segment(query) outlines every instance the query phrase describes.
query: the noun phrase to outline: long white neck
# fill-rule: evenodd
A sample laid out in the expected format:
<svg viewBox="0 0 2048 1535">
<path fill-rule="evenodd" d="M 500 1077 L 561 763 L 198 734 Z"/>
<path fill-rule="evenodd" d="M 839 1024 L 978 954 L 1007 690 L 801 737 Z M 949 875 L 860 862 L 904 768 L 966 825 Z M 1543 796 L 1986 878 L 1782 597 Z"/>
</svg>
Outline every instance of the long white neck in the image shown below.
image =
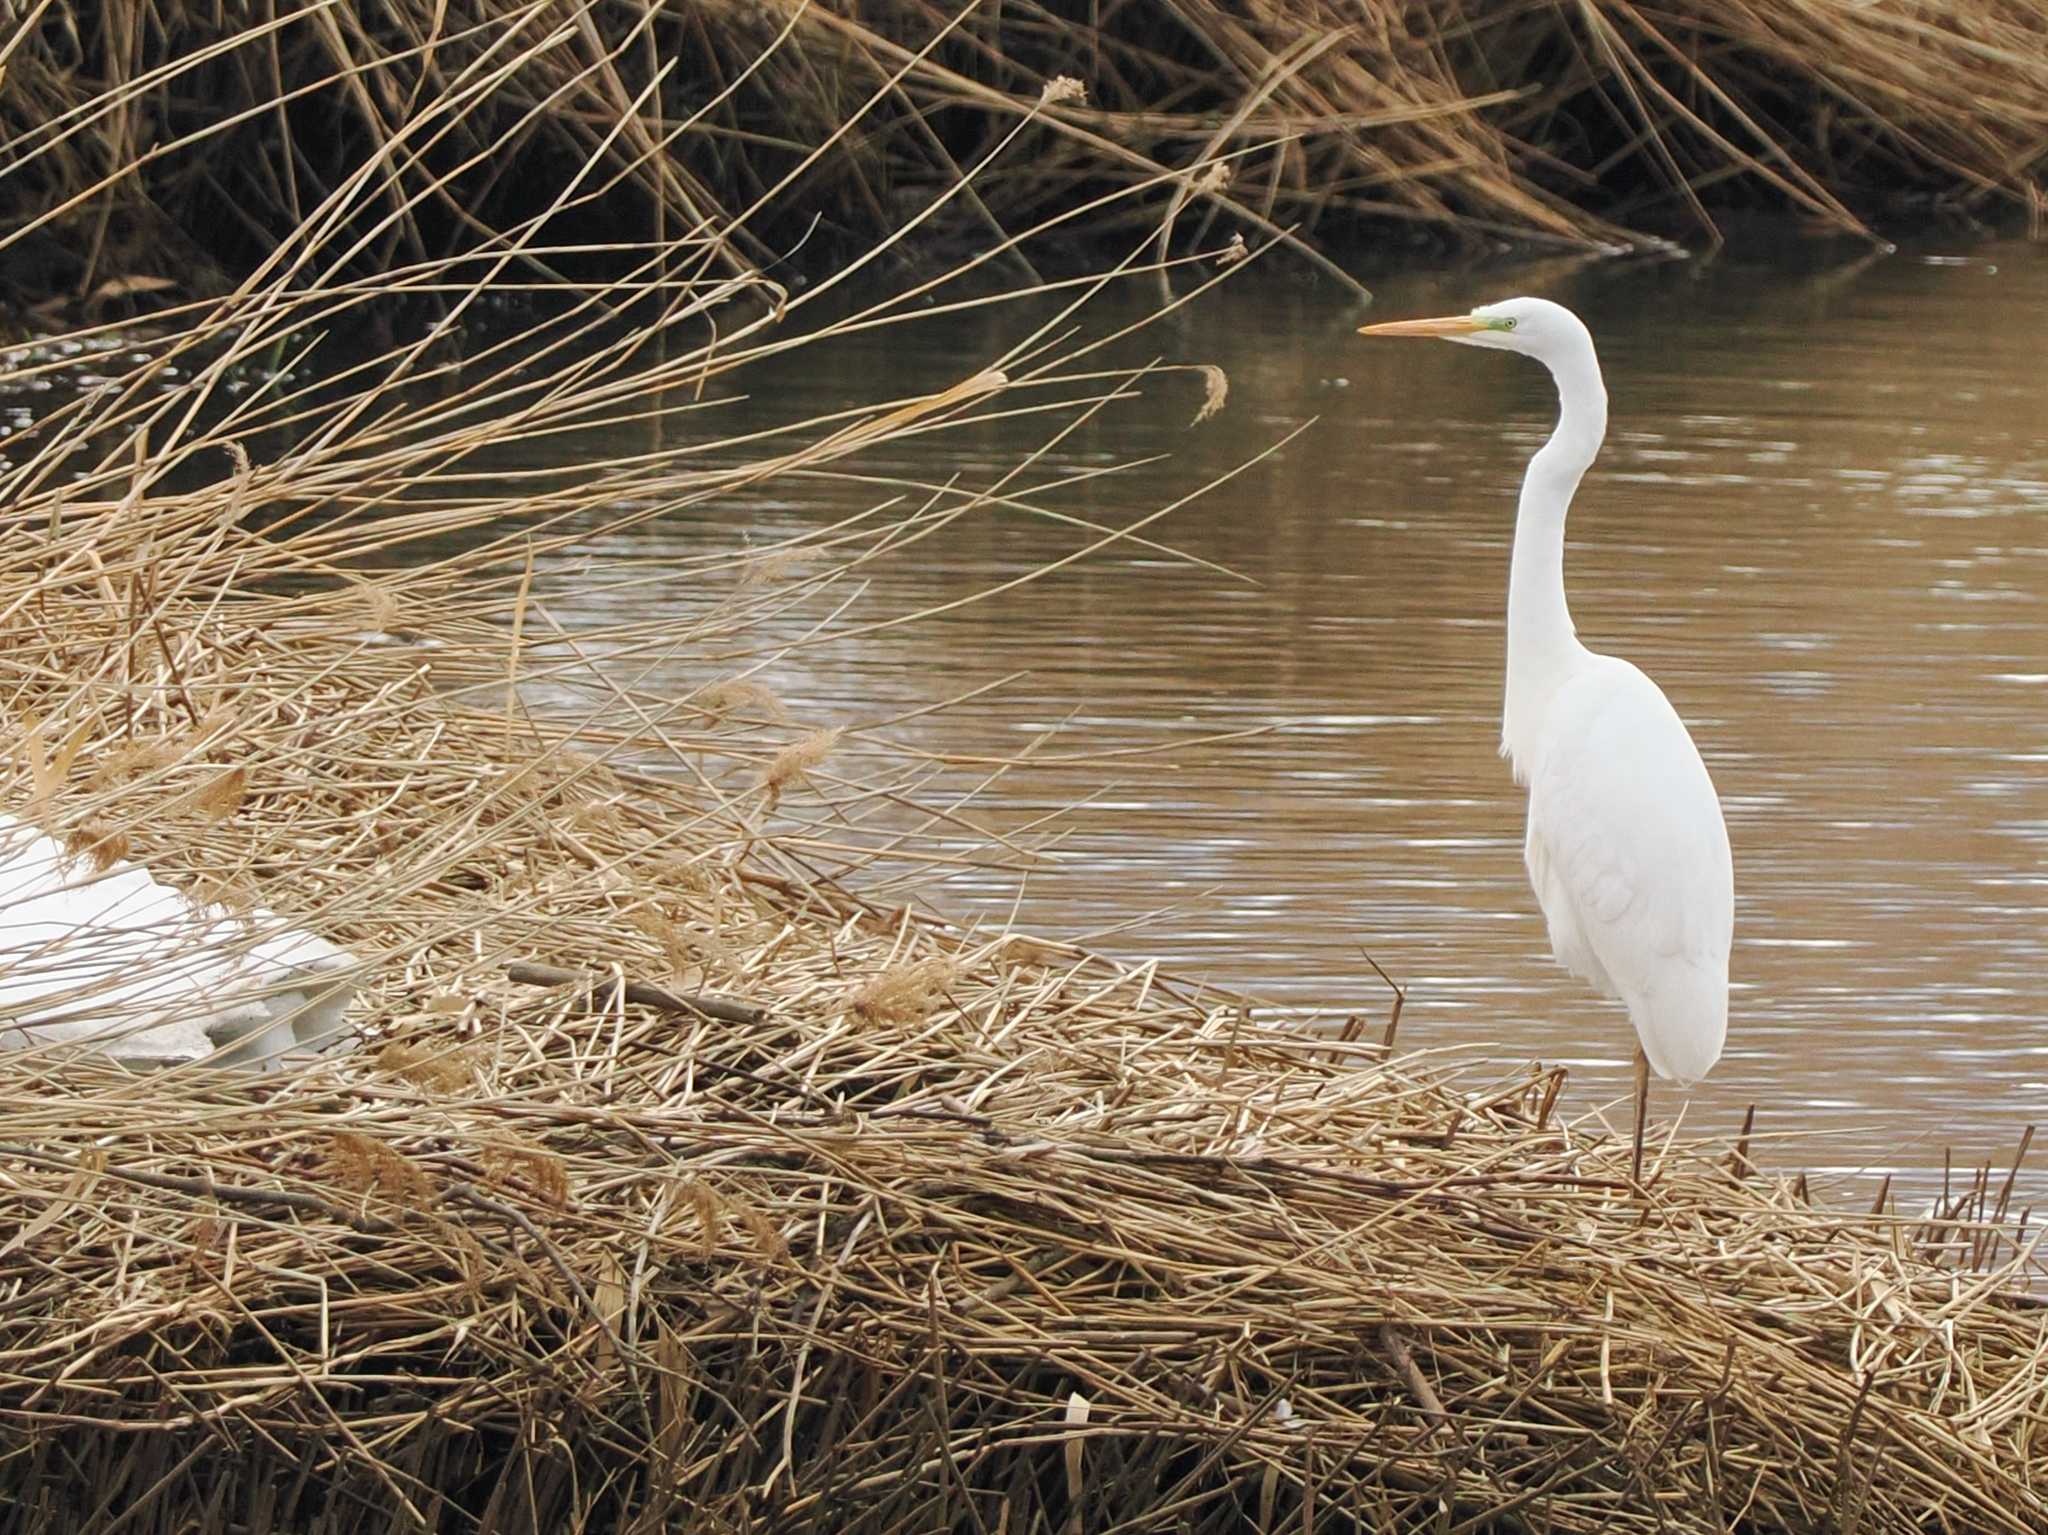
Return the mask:
<svg viewBox="0 0 2048 1535">
<path fill-rule="evenodd" d="M 1604 440 L 1608 401 L 1590 336 L 1557 356 L 1544 358 L 1558 387 L 1561 417 L 1551 437 L 1530 462 L 1521 491 L 1511 564 L 1507 628 L 1507 669 L 1502 748 L 1515 764 L 1517 778 L 1526 778 L 1551 696 L 1588 652 L 1577 640 L 1566 600 L 1563 577 L 1565 522 L 1571 499 Z"/>
</svg>

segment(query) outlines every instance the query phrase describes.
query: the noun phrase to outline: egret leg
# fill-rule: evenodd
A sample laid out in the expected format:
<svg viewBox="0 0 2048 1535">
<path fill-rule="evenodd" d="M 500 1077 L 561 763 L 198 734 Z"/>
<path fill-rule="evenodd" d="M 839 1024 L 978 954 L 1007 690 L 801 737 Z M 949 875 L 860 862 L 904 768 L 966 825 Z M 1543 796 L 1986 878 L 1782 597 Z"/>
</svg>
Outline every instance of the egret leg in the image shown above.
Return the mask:
<svg viewBox="0 0 2048 1535">
<path fill-rule="evenodd" d="M 1635 1117 L 1633 1147 L 1632 1181 L 1638 1185 L 1641 1181 L 1649 1083 L 1649 1063 L 1643 1047 L 1639 1043 L 1635 1053 Z"/>
</svg>

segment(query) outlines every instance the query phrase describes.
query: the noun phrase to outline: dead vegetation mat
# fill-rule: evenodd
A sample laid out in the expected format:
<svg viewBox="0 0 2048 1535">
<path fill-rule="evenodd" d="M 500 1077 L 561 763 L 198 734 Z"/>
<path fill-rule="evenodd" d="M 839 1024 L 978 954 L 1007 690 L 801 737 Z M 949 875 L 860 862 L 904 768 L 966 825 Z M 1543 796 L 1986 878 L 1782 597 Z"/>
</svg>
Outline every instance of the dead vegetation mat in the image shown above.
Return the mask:
<svg viewBox="0 0 2048 1535">
<path fill-rule="evenodd" d="M 806 875 L 802 850 L 732 822 L 695 788 L 653 781 L 450 709 L 434 692 L 333 642 L 286 640 L 279 648 L 324 682 L 315 708 L 280 722 L 230 816 L 147 815 L 152 861 L 247 878 L 377 959 L 356 1053 L 268 1080 L 15 1058 L 0 1064 L 0 1471 L 12 1529 L 1653 1530 L 2038 1529 L 2045 1322 L 1983 1209 L 1937 1224 L 1823 1212 L 1717 1147 L 1666 1147 L 1645 1191 L 1628 1187 L 1626 1146 L 1557 1112 L 1558 1071 L 1462 1087 L 1366 1043 L 1315 1043 L 1131 968 L 1010 934 L 959 933 Z M 426 852 L 457 805 L 478 816 L 459 862 Z M 215 687 L 262 659 L 212 639 Z M 584 977 L 538 988 L 507 980 L 507 959 Z"/>
<path fill-rule="evenodd" d="M 991 502 L 988 485 L 942 487 L 915 513 L 777 550 L 728 549 L 679 566 L 574 562 L 575 587 L 665 585 L 677 616 L 569 631 L 558 560 L 607 530 L 779 474 L 799 485 L 863 443 L 1007 402 L 1029 370 L 815 424 L 702 467 L 703 432 L 584 462 L 576 500 L 552 481 L 492 490 L 470 472 L 480 439 L 573 425 L 596 396 L 624 414 L 748 353 L 745 329 L 630 375 L 626 348 L 572 379 L 530 368 L 485 399 L 450 385 L 405 419 L 335 406 L 300 452 L 257 465 L 140 391 L 118 392 L 66 441 L 117 441 L 79 490 L 18 478 L 0 564 L 0 693 L 17 725 L 9 797 L 89 856 L 118 850 L 211 900 L 266 903 L 352 947 L 367 967 L 349 1052 L 273 1075 L 146 1074 L 34 1052 L 0 1059 L 0 1524 L 19 1530 L 1545 1530 L 2038 1530 L 2048 1314 L 2030 1299 L 1996 1180 L 1923 1218 L 1826 1211 L 1726 1146 L 1657 1145 L 1646 1188 L 1629 1187 L 1627 1146 L 1559 1105 L 1560 1071 L 1458 1081 L 1368 1040 L 1271 1027 L 1244 1003 L 1013 931 L 953 928 L 919 910 L 917 874 L 959 859 L 861 818 L 914 792 L 885 729 L 836 733 L 797 720 L 738 662 L 761 615 L 819 596 L 802 560 L 847 571 L 935 516 Z M 390 481 L 413 495 L 338 525 L 282 515 Z M 651 653 L 702 678 L 666 693 L 632 681 Z M 416 539 L 460 521 L 465 552 L 426 558 Z M 177 491 L 156 467 L 204 461 L 216 478 Z M 593 690 L 581 710 L 529 702 L 575 681 Z M 262 325 L 227 316 L 234 347 L 267 347 Z M 1075 369 L 1077 411 L 1114 391 Z"/>
<path fill-rule="evenodd" d="M 366 175 L 384 187 L 356 223 L 320 235 L 364 271 L 491 247 L 532 219 L 561 234 L 563 213 L 629 241 L 713 238 L 724 271 L 820 267 L 913 224 L 912 253 L 1002 239 L 1108 192 L 1145 188 L 1083 227 L 1094 238 L 1153 232 L 1164 249 L 1285 233 L 1314 261 L 1401 228 L 1466 242 L 1533 240 L 1583 249 L 1715 236 L 1727 208 L 1790 209 L 1821 229 L 1864 236 L 1899 219 L 2042 220 L 2048 145 L 2048 13 L 2030 0 L 1587 0 L 1578 3 L 1261 0 L 1247 4 L 928 3 L 924 0 L 608 5 L 582 0 L 415 0 L 379 6 L 294 0 L 261 8 L 39 0 L 0 22 L 0 269 L 20 299 L 125 307 L 161 289 L 222 291 L 276 255 L 327 197 Z M 1027 128 L 1002 168 L 985 175 L 991 145 Z M 1048 241 L 1008 258 L 1019 269 L 1059 255 Z M 1047 105 L 1040 95 L 1057 78 L 1076 88 Z"/>
<path fill-rule="evenodd" d="M 929 909 L 949 873 L 1029 865 L 1030 839 L 978 824 L 973 797 L 1005 764 L 921 754 L 908 718 L 809 718 L 770 687 L 779 658 L 907 619 L 858 609 L 863 573 L 968 518 L 1052 518 L 1074 545 L 1045 575 L 1106 546 L 1150 543 L 1169 506 L 1105 527 L 1087 475 L 990 461 L 983 435 L 944 483 L 918 483 L 872 451 L 924 431 L 1066 434 L 1134 409 L 1197 412 L 1174 368 L 1123 364 L 1087 305 L 1106 278 L 1034 294 L 1003 349 L 919 390 L 774 425 L 728 423 L 750 366 L 860 328 L 953 324 L 974 299 L 936 280 L 815 320 L 829 283 L 792 295 L 718 265 L 716 241 L 653 243 L 636 278 L 590 291 L 567 283 L 509 335 L 469 323 L 507 266 L 429 260 L 362 282 L 318 237 L 380 206 L 391 181 L 338 188 L 264 280 L 150 328 L 95 322 L 0 359 L 0 388 L 31 401 L 0 437 L 0 801 L 93 860 L 128 856 L 200 900 L 273 910 L 350 948 L 363 964 L 345 1050 L 268 1075 L 189 1066 L 146 1075 L 42 1049 L 0 1057 L 0 1529 L 29 1531 L 1220 1530 L 2038 1530 L 2047 1314 L 2026 1293 L 2034 1240 L 1988 1175 L 1923 1217 L 1826 1211 L 1731 1147 L 1657 1145 L 1646 1188 L 1629 1186 L 1627 1149 L 1561 1097 L 1561 1072 L 1450 1078 L 1373 1040 L 1277 1027 L 1245 1002 L 1005 928 L 949 926 Z M 793 505 L 827 478 L 871 497 L 866 511 L 758 543 L 744 508 L 767 489 Z M 361 316 L 394 292 L 437 297 L 425 330 L 376 340 Z M 657 519 L 697 532 L 642 548 L 630 534 Z M 1201 416 L 1225 406 L 1226 380 L 1200 370 Z M 1331 1012 L 1379 1006 L 1376 981 Z"/>
</svg>

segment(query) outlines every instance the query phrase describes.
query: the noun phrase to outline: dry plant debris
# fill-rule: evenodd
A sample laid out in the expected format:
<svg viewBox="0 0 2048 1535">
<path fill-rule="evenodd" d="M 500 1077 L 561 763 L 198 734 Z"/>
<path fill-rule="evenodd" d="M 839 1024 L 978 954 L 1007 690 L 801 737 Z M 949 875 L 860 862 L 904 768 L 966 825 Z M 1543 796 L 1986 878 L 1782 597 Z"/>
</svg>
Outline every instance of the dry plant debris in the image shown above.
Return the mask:
<svg viewBox="0 0 2048 1535">
<path fill-rule="evenodd" d="M 377 7 L 288 0 L 255 24 L 229 9 L 54 2 L 14 10 L 0 35 L 0 195 L 13 280 L 28 298 L 67 300 L 89 321 L 171 301 L 179 290 L 226 291 L 251 267 L 292 261 L 324 241 L 368 274 L 431 262 L 454 241 L 503 269 L 547 281 L 564 225 L 686 243 L 682 267 L 735 278 L 772 272 L 795 245 L 817 258 L 914 230 L 908 250 L 998 242 L 1112 192 L 1142 192 L 1090 209 L 1084 232 L 1293 239 L 1329 272 L 1348 234 L 1423 226 L 1486 243 L 1505 236 L 1584 248 L 1715 229 L 1718 207 L 1766 204 L 1857 235 L 1906 213 L 2043 218 L 2048 131 L 2048 11 L 2028 0 L 1604 0 L 1419 5 L 1410 0 L 1190 0 L 1076 7 L 1036 0 L 824 0 L 811 4 L 605 6 L 588 0 L 417 0 Z M 306 217 L 368 171 L 375 186 L 345 224 Z M 1017 157 L 989 174 L 988 146 L 1020 136 Z M 1002 255 L 1012 271 L 1032 271 L 1028 245 Z"/>
<path fill-rule="evenodd" d="M 859 467 L 878 507 L 802 539 L 800 580 L 742 581 L 743 528 L 695 556 L 593 553 L 657 519 L 997 410 L 1043 418 L 1048 433 L 1162 387 L 1162 368 L 1107 379 L 1088 335 L 1087 288 L 1041 334 L 1067 337 L 767 435 L 720 436 L 716 391 L 759 360 L 843 327 L 909 322 L 929 285 L 820 322 L 811 303 L 733 270 L 732 249 L 695 224 L 610 286 L 560 285 L 511 336 L 463 326 L 492 271 L 429 258 L 365 283 L 329 261 L 319 234 L 383 210 L 402 249 L 419 168 L 392 139 L 383 178 L 325 192 L 249 291 L 182 315 L 172 335 L 120 334 L 129 369 L 11 434 L 0 471 L 0 703 L 24 748 L 0 761 L 0 791 L 74 846 L 122 845 L 164 878 L 346 943 L 374 967 L 353 1020 L 360 1047 L 272 1078 L 13 1054 L 0 1058 L 0 1498 L 22 1529 L 210 1530 L 2034 1530 L 2048 1522 L 2039 1476 L 2048 1313 L 2028 1286 L 2037 1236 L 2010 1221 L 2011 1182 L 1984 1176 L 1924 1216 L 1818 1209 L 1742 1147 L 1661 1147 L 1647 1192 L 1625 1185 L 1627 1151 L 1557 1108 L 1561 1074 L 1452 1079 L 1382 1047 L 1267 1028 L 1242 1000 L 1010 932 L 957 931 L 905 904 L 948 869 L 1013 865 L 1019 850 L 980 837 L 941 765 L 892 749 L 886 731 L 679 694 L 651 697 L 637 678 L 657 658 L 710 683 L 774 664 L 764 620 L 802 611 L 824 626 L 843 588 L 912 534 L 1000 504 L 1002 516 L 1056 509 L 1006 478 L 933 489 Z M 263 359 L 293 359 L 409 296 L 437 318 L 313 386 Z M 558 621 L 566 586 L 619 597 L 620 620 L 580 631 Z M 472 59 L 421 34 L 404 46 L 452 92 Z M 553 468 L 493 480 L 492 454 L 546 442 Z M 757 23 L 843 26 L 834 11 L 731 7 Z M 375 67 L 349 75 L 375 102 L 409 103 Z M 10 364 L 15 380 L 62 371 L 48 354 Z"/>
<path fill-rule="evenodd" d="M 0 1493 L 54 1530 L 126 1510 L 126 1530 L 307 1529 L 1607 1530 L 1844 1529 L 2037 1530 L 2048 1320 L 1994 1179 L 1922 1217 L 1825 1211 L 1718 1145 L 1664 1148 L 1646 1193 L 1626 1186 L 1627 1146 L 1556 1111 L 1559 1072 L 1464 1084 L 1374 1046 L 1264 1027 L 1242 1002 L 1020 934 L 963 932 L 876 899 L 846 871 L 857 770 L 895 784 L 878 740 L 821 787 L 784 770 L 779 808 L 759 803 L 779 761 L 815 765 L 814 722 L 736 721 L 700 700 L 649 701 L 615 681 L 639 656 L 743 653 L 758 594 L 745 588 L 669 620 L 550 640 L 551 580 L 530 563 L 557 515 L 582 527 L 712 495 L 736 473 L 680 451 L 491 502 L 476 500 L 464 434 L 588 417 L 584 399 L 512 380 L 469 394 L 465 422 L 440 428 L 432 404 L 249 471 L 273 517 L 389 479 L 417 493 L 379 518 L 254 530 L 231 515 L 245 477 L 115 503 L 25 487 L 0 551 L 0 698 L 77 752 L 18 761 L 7 785 L 61 832 L 122 836 L 165 877 L 239 890 L 375 959 L 354 1053 L 268 1079 L 183 1068 L 153 1077 L 30 1053 L 0 1064 Z M 684 345 L 660 362 L 602 348 L 584 383 L 629 417 L 681 367 L 744 366 L 745 337 Z M 649 984 L 701 933 L 692 962 L 751 1005 L 720 1017 Z M 354 572 L 370 569 L 406 613 L 407 643 L 367 640 Z M 812 465 L 847 441 L 840 421 L 798 428 L 772 462 Z M 583 708 L 506 707 L 506 679 L 582 689 Z M 920 874 L 920 846 L 878 831 L 868 871 Z M 818 554 L 858 573 L 869 546 L 824 529 Z M 576 571 L 636 591 L 655 572 L 630 561 Z M 424 558 L 406 542 L 455 525 L 463 552 Z"/>
</svg>

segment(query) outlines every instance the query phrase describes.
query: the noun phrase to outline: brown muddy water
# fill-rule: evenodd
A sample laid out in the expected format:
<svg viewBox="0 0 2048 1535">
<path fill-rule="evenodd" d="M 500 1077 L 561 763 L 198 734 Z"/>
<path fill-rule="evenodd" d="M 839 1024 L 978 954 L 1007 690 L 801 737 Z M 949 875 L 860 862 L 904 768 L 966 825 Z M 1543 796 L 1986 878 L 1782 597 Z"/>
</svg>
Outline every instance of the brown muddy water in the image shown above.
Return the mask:
<svg viewBox="0 0 2048 1535">
<path fill-rule="evenodd" d="M 2048 1098 L 2048 252 L 2014 244 L 1793 263 L 1734 259 L 1499 270 L 1379 283 L 1374 318 L 1449 311 L 1524 292 L 1570 302 L 1593 326 L 1613 397 L 1609 442 L 1574 505 L 1566 578 L 1582 639 L 1646 667 L 1692 726 L 1726 809 L 1738 876 L 1730 1047 L 1704 1086 L 1658 1097 L 1694 1130 L 1730 1130 L 1753 1102 L 1777 1166 L 1920 1171 L 2009 1153 Z M 1193 431 L 1194 380 L 1147 382 L 1150 402 L 1060 442 L 1042 476 L 1166 453 L 1172 461 L 1103 481 L 1089 510 L 1121 525 L 1313 421 L 1285 450 L 1148 531 L 1251 582 L 1143 551 L 1116 549 L 966 607 L 781 657 L 761 673 L 801 719 L 861 726 L 1021 672 L 1007 687 L 888 733 L 940 751 L 1010 756 L 1055 730 L 1043 753 L 1100 753 L 1270 726 L 1267 735 L 1127 761 L 1010 771 L 970 806 L 986 824 L 1013 830 L 1068 806 L 1066 839 L 1027 876 L 970 871 L 927 893 L 949 915 L 1073 936 L 1324 1017 L 1387 1005 L 1364 953 L 1408 987 L 1400 1040 L 1511 1068 L 1531 1058 L 1570 1064 L 1579 1108 L 1625 1093 L 1632 1045 L 1625 1015 L 1555 967 L 1522 865 L 1522 797 L 1497 754 L 1507 553 L 1518 480 L 1553 417 L 1549 381 L 1532 361 L 1427 342 L 1367 342 L 1353 305 L 1252 274 L 1140 338 L 1137 353 L 1220 363 L 1232 379 L 1228 409 Z M 748 383 L 774 421 L 957 379 L 1007 344 L 1021 319 L 997 316 L 847 342 Z M 850 623 L 955 602 L 1070 554 L 1087 535 L 1025 516 L 986 511 L 871 567 Z M 639 554 L 779 540 L 884 499 L 872 485 L 822 479 L 643 533 Z M 926 480 L 999 475 L 1044 429 L 912 437 L 859 467 Z"/>
<path fill-rule="evenodd" d="M 1527 291 L 1573 304 L 1595 330 L 1613 399 L 1610 437 L 1573 510 L 1567 580 L 1582 638 L 1641 663 L 1689 721 L 1722 795 L 1735 853 L 1738 902 L 1730 1047 L 1713 1076 L 1689 1095 L 1663 1087 L 1657 1107 L 1697 1131 L 1730 1130 L 1754 1102 L 1772 1163 L 1848 1171 L 2006 1156 L 2048 1099 L 2048 249 L 2003 243 L 1896 253 L 1500 269 L 1379 283 L 1374 319 L 1440 312 Z M 871 724 L 1021 671 L 1001 690 L 886 733 L 928 749 L 977 754 L 1104 752 L 1271 726 L 1259 737 L 1091 766 L 1016 767 L 968 808 L 1006 830 L 1067 807 L 1065 840 L 1027 876 L 968 871 L 925 897 L 947 914 L 1074 937 L 1324 1017 L 1386 1008 L 1366 952 L 1408 989 L 1401 1040 L 1506 1072 L 1532 1058 L 1569 1064 L 1581 1109 L 1625 1093 L 1632 1041 L 1625 1015 L 1555 967 L 1520 858 L 1522 799 L 1497 751 L 1508 545 L 1520 472 L 1553 420 L 1548 378 L 1531 361 L 1434 343 L 1360 340 L 1356 306 L 1254 274 L 1211 294 L 1119 353 L 1219 363 L 1231 378 L 1228 408 L 1191 430 L 1199 383 L 1171 378 L 1048 452 L 1037 478 L 1166 453 L 1171 461 L 1103 480 L 1085 506 L 1119 526 L 1312 422 L 1286 449 L 1147 531 L 1250 582 L 1128 546 L 935 617 L 793 652 L 760 674 L 804 721 Z M 962 378 L 1022 332 L 1022 318 L 996 310 L 974 321 L 854 338 L 745 380 L 764 419 L 785 420 Z M 1087 534 L 989 509 L 871 567 L 849 625 L 970 597 L 1073 552 Z M 884 499 L 874 485 L 821 478 L 648 529 L 634 551 L 681 554 L 792 537 Z M 858 461 L 874 474 L 992 480 L 1045 435 L 1044 423 L 915 437 Z M 618 618 L 555 582 L 558 613 L 595 622 Z M 1145 312 L 1150 290 L 1097 310 L 1096 329 Z M 785 621 L 793 640 L 820 616 L 814 607 Z"/>
</svg>

